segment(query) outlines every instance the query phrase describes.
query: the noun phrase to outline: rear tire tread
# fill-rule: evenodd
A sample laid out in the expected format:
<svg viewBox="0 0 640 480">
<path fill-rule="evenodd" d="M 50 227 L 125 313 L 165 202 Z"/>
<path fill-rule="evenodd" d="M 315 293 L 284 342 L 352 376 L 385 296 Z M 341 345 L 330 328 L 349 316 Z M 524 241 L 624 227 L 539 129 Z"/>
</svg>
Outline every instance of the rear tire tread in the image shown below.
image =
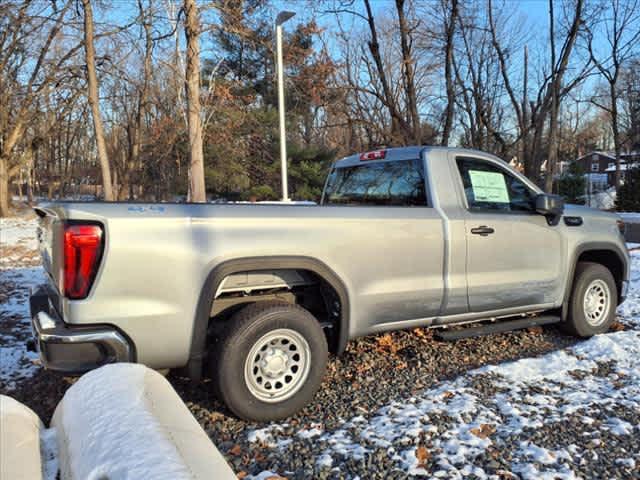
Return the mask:
<svg viewBox="0 0 640 480">
<path fill-rule="evenodd" d="M 300 306 L 276 300 L 277 301 L 261 301 L 247 305 L 233 315 L 225 324 L 212 348 L 210 368 L 215 394 L 235 414 L 244 419 L 260 421 L 276 420 L 288 417 L 299 410 L 310 401 L 319 387 L 323 377 L 328 354 L 326 337 L 317 319 L 309 312 Z M 268 403 L 261 401 L 250 393 L 245 384 L 243 369 L 245 358 L 241 352 L 248 349 L 267 331 L 284 327 L 294 329 L 303 335 L 311 347 L 311 370 L 303 387 L 291 397 L 279 403 Z"/>
</svg>

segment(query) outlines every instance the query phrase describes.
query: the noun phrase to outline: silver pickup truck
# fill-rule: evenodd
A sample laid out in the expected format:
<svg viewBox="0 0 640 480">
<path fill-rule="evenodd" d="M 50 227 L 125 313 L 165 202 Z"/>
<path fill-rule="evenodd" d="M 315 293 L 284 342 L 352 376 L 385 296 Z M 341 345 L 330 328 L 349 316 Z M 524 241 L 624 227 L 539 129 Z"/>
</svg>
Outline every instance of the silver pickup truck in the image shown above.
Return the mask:
<svg viewBox="0 0 640 480">
<path fill-rule="evenodd" d="M 606 331 L 614 320 L 616 307 L 624 299 L 629 277 L 628 256 L 617 215 L 577 206 L 564 206 L 560 198 L 542 193 L 538 187 L 499 159 L 477 151 L 432 147 L 406 147 L 369 152 L 340 159 L 331 168 L 320 205 L 85 203 L 49 203 L 37 207 L 41 255 L 51 282 L 31 294 L 33 326 L 42 361 L 48 368 L 70 372 L 84 371 L 109 362 L 140 362 L 157 369 L 180 368 L 195 380 L 206 374 L 220 398 L 240 417 L 263 420 L 287 417 L 310 400 L 321 383 L 329 351 L 340 355 L 350 339 L 378 332 L 417 327 L 441 327 L 455 334 L 466 330 L 449 327 L 473 322 L 470 332 L 499 331 L 558 321 L 569 332 L 582 338 Z"/>
</svg>

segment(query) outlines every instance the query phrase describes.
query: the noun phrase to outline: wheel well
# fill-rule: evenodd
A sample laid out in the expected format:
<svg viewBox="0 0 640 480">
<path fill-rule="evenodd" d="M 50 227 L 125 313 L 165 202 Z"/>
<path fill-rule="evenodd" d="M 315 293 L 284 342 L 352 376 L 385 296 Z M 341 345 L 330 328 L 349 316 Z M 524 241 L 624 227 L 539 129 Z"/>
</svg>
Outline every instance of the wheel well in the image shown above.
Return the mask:
<svg viewBox="0 0 640 480">
<path fill-rule="evenodd" d="M 309 311 L 321 324 L 325 332 L 330 350 L 335 353 L 340 350 L 340 332 L 346 326 L 342 323 L 344 310 L 343 298 L 335 285 L 316 272 L 306 269 L 259 269 L 234 272 L 223 279 L 218 286 L 211 304 L 208 335 L 214 337 L 236 311 L 249 304 L 262 301 L 271 301 L 275 300 L 299 305 Z"/>
<path fill-rule="evenodd" d="M 584 252 L 578 257 L 577 262 L 591 262 L 600 264 L 606 267 L 611 273 L 615 281 L 618 294 L 618 298 L 620 298 L 622 287 L 622 283 L 624 276 L 624 265 L 622 261 L 616 253 L 610 250 L 590 250 L 585 252 Z"/>
</svg>

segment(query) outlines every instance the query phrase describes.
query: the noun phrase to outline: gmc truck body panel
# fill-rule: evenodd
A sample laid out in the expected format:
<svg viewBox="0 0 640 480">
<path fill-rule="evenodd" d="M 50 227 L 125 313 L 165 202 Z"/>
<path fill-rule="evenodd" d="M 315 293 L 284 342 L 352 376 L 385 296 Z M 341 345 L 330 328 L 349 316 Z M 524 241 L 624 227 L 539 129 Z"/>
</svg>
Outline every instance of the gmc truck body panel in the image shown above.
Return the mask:
<svg viewBox="0 0 640 480">
<path fill-rule="evenodd" d="M 553 225 L 549 217 L 532 211 L 482 211 L 469 209 L 462 170 L 477 181 L 477 162 L 505 171 L 533 196 L 542 194 L 538 187 L 496 157 L 470 150 L 432 147 L 409 147 L 387 150 L 384 159 L 362 161 L 357 155 L 335 162 L 332 175 L 344 168 L 418 161 L 423 174 L 426 199 L 423 206 L 331 205 L 326 193 L 321 205 L 92 203 L 54 202 L 39 206 L 42 261 L 51 279 L 50 306 L 65 328 L 111 326 L 130 343 L 133 360 L 157 369 L 183 367 L 192 360 L 201 361 L 207 326 L 201 326 L 200 303 L 230 295 L 250 295 L 257 290 L 291 290 L 313 282 L 314 271 L 288 261 L 278 268 L 278 259 L 307 259 L 327 268 L 339 280 L 347 297 L 336 328 L 338 351 L 348 339 L 380 331 L 418 326 L 437 326 L 565 308 L 577 260 L 584 251 L 608 251 L 622 267 L 618 273 L 619 298 L 628 279 L 628 255 L 613 214 L 569 205 Z M 95 222 L 103 227 L 103 253 L 88 296 L 78 301 L 64 297 L 64 226 L 71 222 Z M 215 291 L 206 291 L 209 279 L 218 266 L 253 258 L 249 271 L 215 285 Z M 559 218 L 580 216 L 581 226 L 570 226 Z M 285 272 L 300 270 L 300 275 Z"/>
</svg>

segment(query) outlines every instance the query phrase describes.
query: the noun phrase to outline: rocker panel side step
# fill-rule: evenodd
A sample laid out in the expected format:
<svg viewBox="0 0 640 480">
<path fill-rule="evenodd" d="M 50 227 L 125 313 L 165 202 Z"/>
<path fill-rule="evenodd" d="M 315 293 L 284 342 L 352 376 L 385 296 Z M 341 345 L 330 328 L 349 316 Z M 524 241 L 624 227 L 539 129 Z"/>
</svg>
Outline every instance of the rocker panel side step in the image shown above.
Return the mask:
<svg viewBox="0 0 640 480">
<path fill-rule="evenodd" d="M 483 336 L 517 330 L 531 327 L 557 323 L 561 321 L 560 316 L 548 315 L 537 316 L 517 319 L 516 320 L 502 321 L 485 325 L 454 330 L 440 330 L 434 333 L 435 337 L 441 340 L 450 341 L 479 336 Z"/>
</svg>

